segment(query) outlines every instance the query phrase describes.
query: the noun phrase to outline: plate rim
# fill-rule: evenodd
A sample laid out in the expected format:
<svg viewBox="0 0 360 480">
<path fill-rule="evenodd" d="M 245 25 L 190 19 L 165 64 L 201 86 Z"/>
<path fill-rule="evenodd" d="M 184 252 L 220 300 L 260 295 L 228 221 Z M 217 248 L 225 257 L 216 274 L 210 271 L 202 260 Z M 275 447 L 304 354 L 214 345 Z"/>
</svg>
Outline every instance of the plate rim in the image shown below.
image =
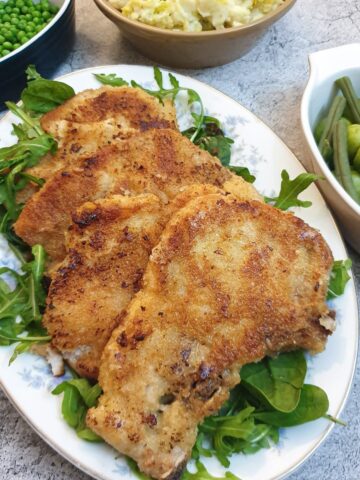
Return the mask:
<svg viewBox="0 0 360 480">
<path fill-rule="evenodd" d="M 44 441 L 60 455 L 77 468 L 97 480 L 104 480 L 98 474 L 87 467 L 83 462 L 79 463 L 71 454 L 63 451 L 60 445 L 55 442 L 42 431 L 33 424 L 31 419 L 22 411 L 16 400 L 4 385 L 0 374 L 0 387 L 11 404 L 25 421 L 40 437 Z M 307 170 L 291 149 L 285 142 L 265 121 L 239 102 L 219 89 L 202 81 L 192 77 L 160 66 L 160 70 L 164 73 L 170 73 L 181 76 L 213 91 L 214 94 L 223 96 L 244 110 L 255 120 L 261 124 L 272 133 L 295 160 L 303 171 L 307 173 Z M 321 435 L 317 442 L 308 452 L 289 469 L 285 472 L 277 476 L 269 478 L 269 480 L 283 480 L 302 466 L 326 440 L 335 426 L 335 423 L 331 422 Z M 335 415 L 337 418 L 342 413 L 349 399 L 354 383 L 354 377 L 358 361 L 359 343 L 359 322 L 355 322 L 355 327 L 356 339 L 352 369 L 346 389 L 340 405 Z M 52 80 L 63 81 L 70 77 L 100 69 L 116 68 L 120 67 L 153 70 L 153 65 L 145 65 L 125 64 L 119 63 L 88 67 L 79 69 L 56 77 Z M 346 245 L 342 234 L 334 217 L 316 182 L 314 185 L 318 194 L 321 198 L 337 233 L 347 256 L 348 256 L 348 249 Z M 358 298 L 358 288 L 355 281 L 354 269 L 352 265 L 350 282 L 347 287 L 351 287 L 355 300 Z M 8 111 L 0 117 L 0 126 L 12 113 Z M 357 301 L 354 304 L 356 316 L 359 319 L 359 307 Z"/>
</svg>

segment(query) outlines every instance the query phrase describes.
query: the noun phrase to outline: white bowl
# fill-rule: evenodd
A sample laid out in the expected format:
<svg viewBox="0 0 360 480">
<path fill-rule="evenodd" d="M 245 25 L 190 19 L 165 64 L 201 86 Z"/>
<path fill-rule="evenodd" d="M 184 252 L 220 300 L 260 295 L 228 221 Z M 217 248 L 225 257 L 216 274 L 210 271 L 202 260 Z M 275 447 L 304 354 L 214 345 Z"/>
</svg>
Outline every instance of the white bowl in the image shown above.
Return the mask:
<svg viewBox="0 0 360 480">
<path fill-rule="evenodd" d="M 302 99 L 301 110 L 301 120 L 303 132 L 309 149 L 313 170 L 325 178 L 317 183 L 334 213 L 347 241 L 360 253 L 360 207 L 343 188 L 331 172 L 319 151 L 313 133 L 316 123 L 327 113 L 336 90 L 333 82 L 344 75 L 349 76 L 359 97 L 360 97 L 360 42 L 317 52 L 309 55 L 310 71 L 310 77 Z"/>
</svg>

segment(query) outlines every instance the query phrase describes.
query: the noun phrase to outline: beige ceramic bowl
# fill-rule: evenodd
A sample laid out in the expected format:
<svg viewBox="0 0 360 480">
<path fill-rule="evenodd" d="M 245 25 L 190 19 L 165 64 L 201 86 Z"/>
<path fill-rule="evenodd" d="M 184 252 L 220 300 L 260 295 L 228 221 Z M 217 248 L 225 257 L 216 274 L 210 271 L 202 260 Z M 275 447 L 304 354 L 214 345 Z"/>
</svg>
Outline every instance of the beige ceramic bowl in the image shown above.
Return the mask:
<svg viewBox="0 0 360 480">
<path fill-rule="evenodd" d="M 270 26 L 279 19 L 295 4 L 296 0 L 285 0 L 282 6 L 259 20 L 248 25 L 216 31 L 210 31 L 191 33 L 174 31 L 153 27 L 127 18 L 111 5 L 108 0 L 94 0 L 101 11 L 112 21 L 116 24 L 126 38 L 142 53 L 158 63 L 180 68 L 201 68 L 217 66 L 233 61 L 245 54 L 252 48 Z"/>
</svg>

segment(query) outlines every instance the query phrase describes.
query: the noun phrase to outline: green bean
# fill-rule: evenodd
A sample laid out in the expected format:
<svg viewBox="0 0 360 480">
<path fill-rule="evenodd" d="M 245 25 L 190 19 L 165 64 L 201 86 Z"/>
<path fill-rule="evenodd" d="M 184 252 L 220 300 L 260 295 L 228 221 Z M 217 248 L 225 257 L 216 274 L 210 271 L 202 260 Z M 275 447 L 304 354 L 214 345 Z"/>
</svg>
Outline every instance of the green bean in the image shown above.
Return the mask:
<svg viewBox="0 0 360 480">
<path fill-rule="evenodd" d="M 333 139 L 335 172 L 338 179 L 349 195 L 358 203 L 360 203 L 360 198 L 353 182 L 347 148 L 347 124 L 344 119 L 340 119 L 335 125 Z"/>
<path fill-rule="evenodd" d="M 360 108 L 357 96 L 355 92 L 351 81 L 349 77 L 345 76 L 336 81 L 337 86 L 340 88 L 346 100 L 352 115 L 354 123 L 360 124 Z"/>
<path fill-rule="evenodd" d="M 341 96 L 336 96 L 333 101 L 330 108 L 329 113 L 327 117 L 324 125 L 323 130 L 319 144 L 320 151 L 325 159 L 331 146 L 331 142 L 335 125 L 342 116 L 346 105 L 345 99 Z"/>
</svg>

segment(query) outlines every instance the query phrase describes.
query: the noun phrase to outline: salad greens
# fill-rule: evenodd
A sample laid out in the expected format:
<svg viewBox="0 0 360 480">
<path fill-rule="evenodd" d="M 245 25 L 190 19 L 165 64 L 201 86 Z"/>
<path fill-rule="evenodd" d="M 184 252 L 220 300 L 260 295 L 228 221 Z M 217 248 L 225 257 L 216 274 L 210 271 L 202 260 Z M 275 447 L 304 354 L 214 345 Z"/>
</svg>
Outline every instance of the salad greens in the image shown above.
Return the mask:
<svg viewBox="0 0 360 480">
<path fill-rule="evenodd" d="M 26 173 L 26 169 L 37 164 L 43 156 L 49 153 L 54 154 L 57 148 L 57 144 L 55 140 L 41 129 L 39 121 L 31 116 L 27 111 L 11 102 L 7 102 L 6 104 L 10 111 L 22 119 L 23 123 L 19 125 L 14 125 L 14 132 L 18 139 L 17 144 L 7 147 L 0 148 L 0 232 L 11 242 L 19 246 L 24 244 L 15 235 L 12 228 L 14 223 L 17 219 L 21 212 L 23 205 L 17 201 L 16 197 L 18 192 L 26 187 L 29 181 L 42 185 L 43 181 Z"/>
<path fill-rule="evenodd" d="M 22 91 L 21 99 L 26 110 L 43 114 L 53 109 L 62 104 L 71 97 L 75 95 L 75 93 L 72 87 L 62 82 L 42 78 L 36 71 L 35 66 L 29 66 L 26 71 L 28 82 L 27 87 Z"/>
<path fill-rule="evenodd" d="M 305 357 L 301 351 L 290 353 L 285 353 L 279 356 L 275 359 L 269 358 L 261 362 L 244 366 L 241 372 L 242 383 L 248 391 L 258 396 L 261 401 L 269 407 L 281 412 L 287 413 L 293 411 L 297 406 L 299 402 L 301 389 L 303 385 L 307 369 Z"/>
<path fill-rule="evenodd" d="M 91 442 L 100 442 L 104 441 L 100 437 L 87 427 L 85 421 L 87 410 L 96 405 L 98 399 L 102 392 L 101 388 L 99 384 L 91 385 L 87 379 L 78 377 L 70 380 L 67 380 L 58 385 L 52 392 L 52 394 L 57 395 L 63 393 L 62 406 L 62 414 L 64 419 L 70 427 L 74 428 L 78 436 L 82 439 Z"/>
<path fill-rule="evenodd" d="M 94 74 L 94 75 L 99 82 L 105 85 L 116 86 L 127 86 L 130 84 L 122 78 L 117 76 L 114 72 L 110 74 Z"/>
<path fill-rule="evenodd" d="M 4 346 L 14 343 L 18 343 L 11 358 L 10 363 L 21 353 L 28 350 L 33 344 L 48 342 L 50 338 L 41 324 L 42 314 L 45 306 L 46 292 L 43 284 L 43 280 L 46 257 L 43 247 L 39 245 L 35 245 L 32 249 L 33 260 L 26 262 L 19 251 L 16 252 L 22 262 L 22 273 L 19 273 L 7 267 L 0 267 L 0 345 Z M 8 284 L 1 276 L 5 274 L 9 275 L 16 283 L 15 289 L 11 289 Z"/>
<path fill-rule="evenodd" d="M 8 102 L 7 107 L 23 122 L 12 126 L 18 141 L 15 146 L 0 148 L 0 233 L 4 234 L 21 263 L 21 273 L 7 267 L 0 267 L 0 346 L 18 343 L 9 362 L 36 343 L 44 343 L 50 340 L 41 324 L 42 315 L 45 307 L 46 292 L 45 271 L 46 255 L 42 246 L 36 245 L 31 250 L 14 234 L 13 225 L 24 206 L 16 200 L 17 193 L 30 182 L 42 185 L 44 180 L 26 174 L 26 169 L 37 164 L 44 155 L 56 153 L 57 146 L 56 141 L 42 130 L 39 119 L 42 114 L 51 110 L 73 96 L 75 91 L 65 83 L 43 79 L 31 65 L 27 70 L 28 85 L 23 92 L 21 106 Z M 215 455 L 225 467 L 229 467 L 231 455 L 236 452 L 253 453 L 262 448 L 268 448 L 279 441 L 279 428 L 297 425 L 325 416 L 334 421 L 327 413 L 329 404 L 326 393 L 316 386 L 304 385 L 306 366 L 304 354 L 299 352 L 284 353 L 275 358 L 266 358 L 261 362 L 244 366 L 240 373 L 243 382 L 231 391 L 229 399 L 217 414 L 206 419 L 199 427 L 199 434 L 193 450 L 196 472 L 185 470 L 182 480 L 214 480 L 200 461 L 200 456 L 209 457 Z M 154 72 L 157 90 L 146 89 L 134 81 L 130 82 L 131 87 L 141 88 L 162 102 L 168 98 L 174 100 L 181 91 L 187 92 L 189 106 L 198 106 L 199 113 L 193 112 L 194 125 L 182 133 L 199 147 L 218 157 L 222 164 L 251 183 L 256 181 L 247 168 L 230 166 L 232 140 L 225 136 L 218 119 L 206 116 L 202 100 L 196 91 L 182 87 L 173 75 L 169 74 L 170 88 L 165 88 L 161 71 L 155 67 Z M 87 427 L 85 421 L 87 410 L 96 405 L 101 392 L 101 387 L 75 375 L 72 379 L 64 381 L 53 390 L 54 395 L 62 395 L 62 412 L 64 419 L 80 438 L 92 442 L 103 441 Z M 292 180 L 284 169 L 280 193 L 276 198 L 266 198 L 267 202 L 282 210 L 295 206 L 309 207 L 312 203 L 299 200 L 297 196 L 313 182 L 320 178 L 316 175 L 304 173 Z M 334 298 L 342 294 L 350 277 L 346 271 L 352 266 L 350 260 L 335 262 L 331 276 L 328 299 Z M 130 84 L 114 74 L 95 74 L 96 79 L 105 85 L 120 86 Z M 143 480 L 147 478 L 132 460 L 128 459 L 129 466 Z M 227 471 L 223 479 L 236 480 L 236 476 Z M 3 276 L 12 279 L 16 287 L 10 288 Z"/>
<path fill-rule="evenodd" d="M 300 400 L 296 408 L 292 412 L 286 413 L 276 411 L 262 412 L 254 414 L 255 419 L 271 425 L 275 427 L 290 427 L 300 425 L 326 416 L 329 406 L 327 395 L 321 388 L 313 385 L 304 385 L 301 391 Z"/>
<path fill-rule="evenodd" d="M 308 173 L 302 173 L 292 180 L 291 181 L 287 171 L 283 170 L 281 174 L 282 179 L 280 192 L 278 196 L 273 198 L 265 197 L 265 201 L 273 206 L 282 210 L 286 210 L 292 207 L 300 207 L 307 208 L 311 206 L 313 202 L 307 201 L 302 201 L 297 197 L 314 182 L 322 178 L 316 174 Z"/>
<path fill-rule="evenodd" d="M 194 144 L 207 151 L 212 155 L 217 157 L 224 166 L 229 166 L 231 157 L 231 145 L 234 143 L 232 139 L 226 137 L 220 126 L 219 120 L 213 117 L 205 116 L 204 117 L 200 125 L 200 129 L 195 139 L 193 140 Z M 196 131 L 196 127 L 192 127 L 182 132 L 183 135 L 190 139 L 192 138 Z M 196 121 L 201 122 L 197 114 L 193 113 L 193 117 Z"/>
<path fill-rule="evenodd" d="M 194 449 L 196 458 L 201 455 L 208 456 L 215 455 L 223 466 L 227 467 L 231 464 L 229 458 L 232 454 L 241 452 L 247 454 L 254 453 L 263 448 L 268 448 L 279 441 L 279 428 L 299 425 L 326 416 L 329 406 L 326 393 L 318 387 L 311 385 L 303 385 L 306 373 L 306 361 L 303 353 L 298 351 L 290 353 L 284 353 L 275 358 L 266 358 L 261 362 L 244 366 L 240 371 L 241 383 L 231 393 L 230 398 L 217 415 L 207 418 L 199 428 L 200 435 Z M 203 441 L 208 443 L 210 447 L 204 447 Z"/>
<path fill-rule="evenodd" d="M 350 278 L 348 271 L 352 266 L 352 261 L 349 259 L 341 261 L 335 261 L 332 268 L 328 290 L 327 299 L 330 300 L 342 295 L 344 293 L 346 285 Z"/>
</svg>

